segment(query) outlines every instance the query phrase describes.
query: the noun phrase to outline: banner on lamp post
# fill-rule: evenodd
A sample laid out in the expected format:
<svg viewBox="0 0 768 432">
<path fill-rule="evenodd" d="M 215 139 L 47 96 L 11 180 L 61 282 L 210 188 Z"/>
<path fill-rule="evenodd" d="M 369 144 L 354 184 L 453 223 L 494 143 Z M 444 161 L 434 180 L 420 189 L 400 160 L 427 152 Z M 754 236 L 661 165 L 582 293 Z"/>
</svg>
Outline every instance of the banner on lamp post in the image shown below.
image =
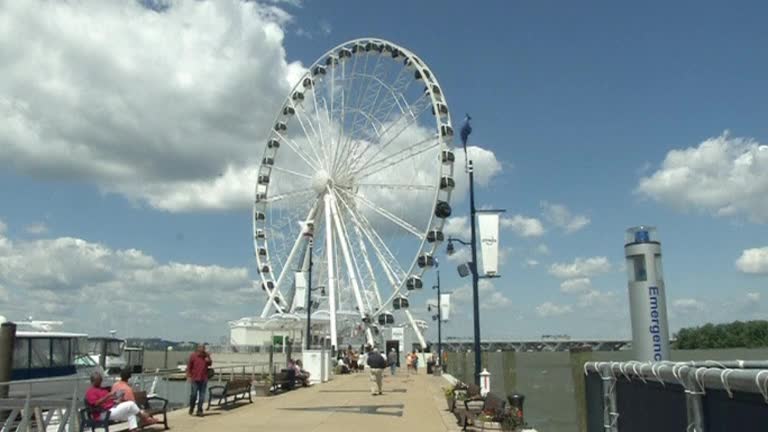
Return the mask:
<svg viewBox="0 0 768 432">
<path fill-rule="evenodd" d="M 498 259 L 499 237 L 499 221 L 502 210 L 490 210 L 486 211 L 477 211 L 477 218 L 481 248 L 483 273 L 487 276 L 496 276 L 498 273 Z"/>
<path fill-rule="evenodd" d="M 440 297 L 440 305 L 439 303 L 441 320 L 444 322 L 448 321 L 450 317 L 450 294 L 441 294 Z"/>
</svg>

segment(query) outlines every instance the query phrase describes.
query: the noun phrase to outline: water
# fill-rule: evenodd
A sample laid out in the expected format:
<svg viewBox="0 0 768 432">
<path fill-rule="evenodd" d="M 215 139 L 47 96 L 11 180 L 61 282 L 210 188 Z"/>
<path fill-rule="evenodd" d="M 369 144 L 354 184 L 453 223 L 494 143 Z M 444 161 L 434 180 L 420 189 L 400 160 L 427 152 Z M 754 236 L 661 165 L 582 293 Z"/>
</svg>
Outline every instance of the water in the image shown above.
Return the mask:
<svg viewBox="0 0 768 432">
<path fill-rule="evenodd" d="M 541 431 L 552 432 L 586 432 L 586 402 L 584 397 L 583 364 L 588 361 L 627 361 L 632 359 L 632 351 L 606 351 L 577 353 L 561 352 L 483 352 L 483 364 L 491 374 L 491 392 L 500 395 L 506 395 L 516 391 L 525 395 L 525 417 L 527 422 Z M 768 349 L 729 349 L 725 350 L 672 350 L 672 361 L 701 360 L 768 360 Z M 452 353 L 448 355 L 448 372 L 465 382 L 473 382 L 474 362 L 472 353 Z"/>
</svg>

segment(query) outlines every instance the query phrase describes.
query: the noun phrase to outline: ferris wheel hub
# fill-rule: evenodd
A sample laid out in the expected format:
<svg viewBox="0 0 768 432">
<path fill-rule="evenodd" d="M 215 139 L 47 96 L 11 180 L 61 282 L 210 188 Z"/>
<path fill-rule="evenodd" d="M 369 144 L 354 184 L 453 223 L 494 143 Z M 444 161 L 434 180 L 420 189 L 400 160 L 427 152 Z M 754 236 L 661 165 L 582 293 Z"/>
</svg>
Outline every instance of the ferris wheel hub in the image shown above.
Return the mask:
<svg viewBox="0 0 768 432">
<path fill-rule="evenodd" d="M 327 188 L 333 186 L 333 180 L 327 171 L 323 169 L 314 174 L 312 181 L 312 186 L 315 191 L 320 194 L 327 190 Z"/>
</svg>

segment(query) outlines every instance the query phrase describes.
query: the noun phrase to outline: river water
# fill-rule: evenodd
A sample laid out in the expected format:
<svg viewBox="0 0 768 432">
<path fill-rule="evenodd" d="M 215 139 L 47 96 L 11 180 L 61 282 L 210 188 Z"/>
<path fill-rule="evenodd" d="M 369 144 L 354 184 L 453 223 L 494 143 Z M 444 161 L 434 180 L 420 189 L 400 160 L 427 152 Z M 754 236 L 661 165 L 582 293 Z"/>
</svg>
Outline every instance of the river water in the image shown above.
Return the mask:
<svg viewBox="0 0 768 432">
<path fill-rule="evenodd" d="M 525 420 L 540 431 L 553 432 L 586 432 L 586 414 L 584 393 L 583 364 L 588 361 L 627 361 L 632 359 L 632 351 L 602 351 L 577 353 L 561 352 L 483 352 L 483 364 L 491 374 L 491 392 L 500 395 L 505 395 L 515 392 L 525 394 Z M 672 350 L 672 361 L 702 360 L 768 360 L 768 349 L 728 349 L 726 350 Z M 471 382 L 474 369 L 473 353 L 452 353 L 448 354 L 447 371 L 464 382 Z"/>
</svg>

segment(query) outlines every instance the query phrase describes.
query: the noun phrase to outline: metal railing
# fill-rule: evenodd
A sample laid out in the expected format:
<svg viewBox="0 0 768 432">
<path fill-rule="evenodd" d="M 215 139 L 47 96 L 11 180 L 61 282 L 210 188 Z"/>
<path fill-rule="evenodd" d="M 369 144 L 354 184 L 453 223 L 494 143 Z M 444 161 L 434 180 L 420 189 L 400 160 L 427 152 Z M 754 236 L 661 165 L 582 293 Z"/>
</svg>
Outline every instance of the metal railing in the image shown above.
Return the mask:
<svg viewBox="0 0 768 432">
<path fill-rule="evenodd" d="M 84 406 L 83 398 L 88 385 L 88 377 L 83 375 L 56 378 L 47 378 L 16 381 L 0 382 L 0 386 L 9 386 L 14 396 L 0 400 L 0 432 L 25 431 L 32 429 L 39 431 L 79 431 L 78 409 Z M 156 395 L 169 399 L 168 394 L 162 394 L 162 389 L 167 389 L 168 381 L 184 381 L 184 371 L 177 369 L 166 369 L 153 372 L 134 374 L 131 382 L 137 390 L 145 391 L 150 395 Z M 253 363 L 251 364 L 222 364 L 214 365 L 214 375 L 211 380 L 219 383 L 239 377 L 248 377 L 255 382 L 273 372 L 269 363 Z M 42 389 L 54 387 L 67 389 L 53 395 L 35 396 Z M 110 384 L 118 378 L 111 376 L 105 376 L 105 384 Z M 182 402 L 186 401 L 186 397 L 182 397 Z"/>
<path fill-rule="evenodd" d="M 756 422 L 755 429 L 749 429 L 750 417 L 758 413 L 763 421 L 768 415 L 768 361 L 715 361 L 693 362 L 589 362 L 584 365 L 584 371 L 587 376 L 599 377 L 600 389 L 591 391 L 589 378 L 586 391 L 589 417 L 595 417 L 602 413 L 601 419 L 588 419 L 588 432 L 622 432 L 648 430 L 660 431 L 675 430 L 671 425 L 679 423 L 689 432 L 704 432 L 708 429 L 718 429 L 714 425 L 728 424 L 738 431 L 764 430 L 764 421 Z M 746 428 L 734 425 L 739 421 L 746 423 Z M 745 408 L 744 413 L 738 413 L 739 405 Z M 599 381 L 591 380 L 594 386 Z"/>
</svg>

